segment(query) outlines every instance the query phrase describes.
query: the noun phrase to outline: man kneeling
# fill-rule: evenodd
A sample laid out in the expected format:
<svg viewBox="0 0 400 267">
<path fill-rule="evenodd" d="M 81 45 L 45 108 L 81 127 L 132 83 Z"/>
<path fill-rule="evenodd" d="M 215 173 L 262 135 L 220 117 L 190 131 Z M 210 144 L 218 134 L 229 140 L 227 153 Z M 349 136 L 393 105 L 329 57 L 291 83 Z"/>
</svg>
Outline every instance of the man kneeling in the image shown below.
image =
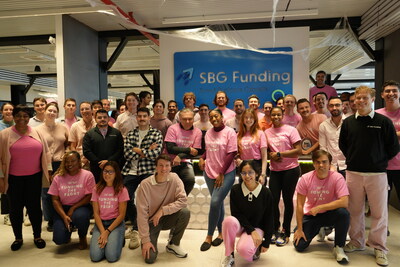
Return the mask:
<svg viewBox="0 0 400 267">
<path fill-rule="evenodd" d="M 179 177 L 175 173 L 171 173 L 171 163 L 168 155 L 160 155 L 156 160 L 156 173 L 141 182 L 137 194 L 137 220 L 139 233 L 142 243 L 142 255 L 146 263 L 154 263 L 158 255 L 157 242 L 160 231 L 171 229 L 171 237 L 166 247 L 166 251 L 171 253 L 178 257 L 183 258 L 187 257 L 187 253 L 179 246 L 182 237 L 190 219 L 190 213 L 187 207 L 187 199 L 183 183 Z"/>
<path fill-rule="evenodd" d="M 297 196 L 297 206 L 296 210 L 297 228 L 294 234 L 294 245 L 297 251 L 301 252 L 307 248 L 313 239 L 318 233 L 321 227 L 333 227 L 336 229 L 335 234 L 335 245 L 333 253 L 339 263 L 344 263 L 348 262 L 348 258 L 343 249 L 346 239 L 350 218 L 347 209 L 349 192 L 345 181 L 343 177 L 340 173 L 329 170 L 331 165 L 332 157 L 329 153 L 323 150 L 317 150 L 312 155 L 313 165 L 315 170 L 304 174 L 299 181 L 296 188 Z"/>
</svg>

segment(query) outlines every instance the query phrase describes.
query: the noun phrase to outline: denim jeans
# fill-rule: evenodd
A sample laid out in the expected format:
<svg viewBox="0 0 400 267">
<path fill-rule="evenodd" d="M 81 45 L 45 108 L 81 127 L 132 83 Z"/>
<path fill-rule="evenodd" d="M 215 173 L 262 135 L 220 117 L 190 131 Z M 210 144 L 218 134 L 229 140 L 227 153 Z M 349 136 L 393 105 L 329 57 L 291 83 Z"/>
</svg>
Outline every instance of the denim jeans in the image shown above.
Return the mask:
<svg viewBox="0 0 400 267">
<path fill-rule="evenodd" d="M 177 174 L 184 184 L 185 191 L 187 196 L 189 195 L 193 188 L 195 183 L 195 176 L 193 166 L 191 163 L 186 162 L 182 162 L 180 165 L 172 167 L 172 172 L 174 172 Z"/>
<path fill-rule="evenodd" d="M 126 214 L 129 220 L 131 221 L 133 230 L 137 230 L 137 214 L 136 207 L 134 203 L 135 195 L 136 190 L 140 184 L 142 180 L 152 175 L 153 174 L 147 173 L 149 174 L 137 175 L 128 175 L 124 177 L 124 186 L 127 188 L 130 199 L 127 203 L 127 209 Z"/>
<path fill-rule="evenodd" d="M 71 217 L 72 225 L 78 227 L 78 233 L 79 237 L 86 237 L 87 233 L 90 223 L 91 210 L 91 206 L 89 204 L 80 207 L 75 210 Z M 64 244 L 68 242 L 71 236 L 71 232 L 69 232 L 65 225 L 63 220 L 59 214 L 56 211 L 54 215 L 53 234 L 53 241 L 58 245 Z M 71 206 L 62 205 L 66 214 Z"/>
<path fill-rule="evenodd" d="M 227 195 L 230 191 L 235 181 L 236 170 L 234 170 L 225 174 L 223 184 L 218 188 L 214 187 L 216 179 L 210 179 L 204 171 L 205 180 L 211 196 L 209 216 L 208 217 L 208 235 L 213 235 L 216 227 L 218 227 L 218 231 L 222 234 L 222 224 L 224 217 L 225 212 L 224 205 L 224 200 Z"/>
<path fill-rule="evenodd" d="M 100 248 L 98 244 L 98 239 L 101 234 L 96 224 L 93 230 L 93 233 L 90 244 L 90 257 L 93 262 L 98 262 L 105 258 L 109 262 L 115 262 L 119 260 L 121 255 L 122 250 L 124 241 L 125 225 L 126 223 L 122 222 L 109 234 L 105 248 Z M 109 220 L 102 220 L 103 225 L 105 229 L 111 225 L 115 219 Z"/>
</svg>

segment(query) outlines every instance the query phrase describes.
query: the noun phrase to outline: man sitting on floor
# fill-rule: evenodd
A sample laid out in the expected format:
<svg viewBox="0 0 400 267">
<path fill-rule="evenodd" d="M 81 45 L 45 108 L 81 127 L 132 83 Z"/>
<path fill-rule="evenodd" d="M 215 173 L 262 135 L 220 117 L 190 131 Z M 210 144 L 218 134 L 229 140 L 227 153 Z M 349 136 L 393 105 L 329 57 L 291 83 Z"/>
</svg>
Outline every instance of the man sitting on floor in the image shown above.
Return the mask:
<svg viewBox="0 0 400 267">
<path fill-rule="evenodd" d="M 298 252 L 302 252 L 308 247 L 312 240 L 319 232 L 321 227 L 333 227 L 336 229 L 335 234 L 334 248 L 333 252 L 336 258 L 339 263 L 348 263 L 348 258 L 343 249 L 345 245 L 346 237 L 350 221 L 350 216 L 347 210 L 349 192 L 345 181 L 343 177 L 340 173 L 329 170 L 331 165 L 332 157 L 329 153 L 323 150 L 318 150 L 312 153 L 313 166 L 315 170 L 304 174 L 299 181 L 296 188 L 297 196 L 297 206 L 296 210 L 297 228 L 294 234 L 294 244 L 295 248 Z"/>
</svg>

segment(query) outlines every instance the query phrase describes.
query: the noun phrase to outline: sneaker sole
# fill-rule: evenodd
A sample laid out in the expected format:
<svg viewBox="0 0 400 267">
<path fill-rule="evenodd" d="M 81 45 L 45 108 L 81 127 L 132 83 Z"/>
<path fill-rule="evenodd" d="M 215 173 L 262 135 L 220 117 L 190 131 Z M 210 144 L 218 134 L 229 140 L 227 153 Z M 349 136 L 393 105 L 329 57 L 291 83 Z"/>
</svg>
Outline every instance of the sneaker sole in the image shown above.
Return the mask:
<svg viewBox="0 0 400 267">
<path fill-rule="evenodd" d="M 357 251 L 363 251 L 366 249 L 364 248 L 355 248 L 357 249 L 349 250 L 344 249 L 345 252 L 349 253 Z"/>
<path fill-rule="evenodd" d="M 166 247 L 166 251 L 173 254 L 177 257 L 181 258 L 185 258 L 187 257 L 187 253 L 184 255 L 179 254 L 177 253 L 172 249 L 168 247 Z"/>
</svg>

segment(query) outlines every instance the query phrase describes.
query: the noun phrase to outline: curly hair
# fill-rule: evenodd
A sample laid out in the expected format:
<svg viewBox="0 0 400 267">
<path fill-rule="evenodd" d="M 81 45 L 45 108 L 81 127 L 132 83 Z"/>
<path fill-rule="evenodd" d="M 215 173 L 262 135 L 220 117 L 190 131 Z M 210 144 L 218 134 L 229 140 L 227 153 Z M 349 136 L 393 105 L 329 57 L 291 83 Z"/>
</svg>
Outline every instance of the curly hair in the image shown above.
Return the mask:
<svg viewBox="0 0 400 267">
<path fill-rule="evenodd" d="M 77 158 L 79 163 L 79 167 L 81 170 L 81 159 L 80 154 L 76 151 L 68 151 L 63 155 L 61 163 L 59 168 L 58 169 L 54 174 L 54 176 L 58 175 L 60 176 L 64 176 L 67 172 L 65 168 L 65 165 L 66 159 L 68 156 L 75 155 Z"/>
</svg>

